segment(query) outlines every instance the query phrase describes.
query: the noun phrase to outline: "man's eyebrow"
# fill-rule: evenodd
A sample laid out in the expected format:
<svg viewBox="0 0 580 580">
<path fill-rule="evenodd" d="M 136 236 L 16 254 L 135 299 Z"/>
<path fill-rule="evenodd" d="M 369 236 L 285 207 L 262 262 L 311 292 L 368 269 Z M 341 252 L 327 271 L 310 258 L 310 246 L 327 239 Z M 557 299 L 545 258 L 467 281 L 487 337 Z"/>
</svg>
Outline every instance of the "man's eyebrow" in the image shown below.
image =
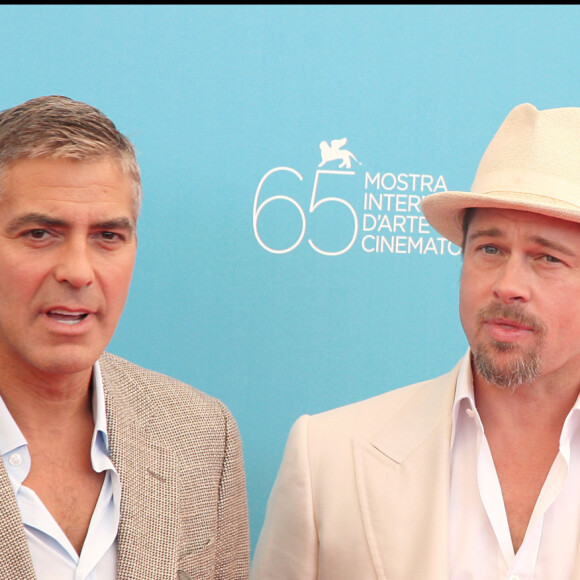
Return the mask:
<svg viewBox="0 0 580 580">
<path fill-rule="evenodd" d="M 9 234 L 14 233 L 24 227 L 34 225 L 50 227 L 62 227 L 67 225 L 66 221 L 46 214 L 35 212 L 28 213 L 18 216 L 8 223 L 6 230 Z"/>
<path fill-rule="evenodd" d="M 568 256 L 574 257 L 578 254 L 568 247 L 563 245 L 558 242 L 536 235 L 529 238 L 534 242 L 546 248 L 555 250 L 564 254 Z"/>
<path fill-rule="evenodd" d="M 116 230 L 120 229 L 132 233 L 135 231 L 135 226 L 132 220 L 125 217 L 116 218 L 95 223 L 91 227 L 95 229 L 112 230 Z"/>
<path fill-rule="evenodd" d="M 12 234 L 24 227 L 30 226 L 49 227 L 66 227 L 71 225 L 68 221 L 45 214 L 37 212 L 31 212 L 17 217 L 8 224 L 6 230 L 8 234 Z M 105 220 L 90 225 L 92 229 L 107 230 L 124 230 L 133 235 L 135 231 L 135 225 L 131 219 L 124 217 Z"/>
<path fill-rule="evenodd" d="M 476 240 L 477 238 L 484 237 L 488 237 L 497 238 L 503 236 L 503 232 L 499 228 L 493 227 L 486 229 L 478 230 L 468 235 L 467 240 L 470 241 Z"/>
</svg>

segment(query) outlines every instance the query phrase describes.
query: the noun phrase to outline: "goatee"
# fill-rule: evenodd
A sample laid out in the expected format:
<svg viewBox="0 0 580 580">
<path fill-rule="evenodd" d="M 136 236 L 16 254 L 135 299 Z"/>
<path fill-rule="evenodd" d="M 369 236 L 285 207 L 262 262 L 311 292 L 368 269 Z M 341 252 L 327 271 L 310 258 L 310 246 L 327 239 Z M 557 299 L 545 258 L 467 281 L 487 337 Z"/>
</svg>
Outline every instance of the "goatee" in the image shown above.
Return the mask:
<svg viewBox="0 0 580 580">
<path fill-rule="evenodd" d="M 537 338 L 536 343 L 532 348 L 517 355 L 510 361 L 503 363 L 497 362 L 494 352 L 503 353 L 520 350 L 520 344 L 492 340 L 489 345 L 478 343 L 472 349 L 476 369 L 483 379 L 501 388 L 514 390 L 521 385 L 531 383 L 539 377 L 541 369 L 539 351 L 546 331 L 544 325 L 534 317 L 523 312 L 521 308 L 516 306 L 508 306 L 498 303 L 494 303 L 480 310 L 478 314 L 478 325 L 483 325 L 485 321 L 497 318 L 509 320 L 529 328 L 534 332 Z"/>
</svg>

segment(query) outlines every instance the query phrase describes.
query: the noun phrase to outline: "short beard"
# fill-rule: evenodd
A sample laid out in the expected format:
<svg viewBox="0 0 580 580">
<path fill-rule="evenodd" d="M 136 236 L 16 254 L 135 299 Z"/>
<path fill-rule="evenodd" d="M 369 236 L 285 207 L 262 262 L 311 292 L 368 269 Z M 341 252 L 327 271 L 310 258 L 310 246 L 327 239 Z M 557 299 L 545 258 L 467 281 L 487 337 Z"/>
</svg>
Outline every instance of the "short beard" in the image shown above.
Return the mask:
<svg viewBox="0 0 580 580">
<path fill-rule="evenodd" d="M 546 331 L 545 327 L 540 321 L 526 314 L 519 307 L 509 306 L 495 303 L 481 310 L 478 315 L 478 321 L 481 326 L 486 319 L 505 318 L 531 327 L 536 334 L 537 338 L 536 345 L 530 350 L 521 354 L 517 359 L 500 366 L 494 359 L 493 349 L 497 352 L 508 352 L 517 350 L 520 345 L 510 342 L 492 341 L 490 346 L 480 344 L 474 345 L 473 354 L 476 369 L 483 379 L 501 388 L 514 390 L 522 385 L 531 383 L 540 376 L 541 366 L 540 357 L 538 353 Z"/>
<path fill-rule="evenodd" d="M 477 345 L 473 352 L 474 359 L 477 370 L 484 380 L 501 388 L 508 389 L 514 391 L 522 385 L 531 383 L 539 377 L 540 373 L 540 359 L 537 350 L 525 353 L 522 357 L 501 367 L 494 361 L 493 356 L 486 347 L 482 345 Z M 496 342 L 491 343 L 498 351 L 503 352 L 514 350 L 518 347 L 512 343 Z"/>
</svg>

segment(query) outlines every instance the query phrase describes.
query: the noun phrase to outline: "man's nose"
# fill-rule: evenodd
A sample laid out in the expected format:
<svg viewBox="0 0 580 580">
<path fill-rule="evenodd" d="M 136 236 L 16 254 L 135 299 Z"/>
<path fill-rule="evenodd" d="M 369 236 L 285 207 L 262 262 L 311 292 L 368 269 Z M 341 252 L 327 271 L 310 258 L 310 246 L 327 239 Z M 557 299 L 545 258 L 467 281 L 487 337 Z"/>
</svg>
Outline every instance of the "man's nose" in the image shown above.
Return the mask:
<svg viewBox="0 0 580 580">
<path fill-rule="evenodd" d="M 506 304 L 517 302 L 527 302 L 531 296 L 531 282 L 530 277 L 532 274 L 529 266 L 524 259 L 516 256 L 510 256 L 502 265 L 496 274 L 493 289 L 494 295 L 502 302 Z"/>
<path fill-rule="evenodd" d="M 66 282 L 76 288 L 80 288 L 84 286 L 89 286 L 94 280 L 94 271 L 91 259 L 89 246 L 85 241 L 77 240 L 70 240 L 62 246 L 55 269 L 55 276 L 58 282 Z"/>
</svg>

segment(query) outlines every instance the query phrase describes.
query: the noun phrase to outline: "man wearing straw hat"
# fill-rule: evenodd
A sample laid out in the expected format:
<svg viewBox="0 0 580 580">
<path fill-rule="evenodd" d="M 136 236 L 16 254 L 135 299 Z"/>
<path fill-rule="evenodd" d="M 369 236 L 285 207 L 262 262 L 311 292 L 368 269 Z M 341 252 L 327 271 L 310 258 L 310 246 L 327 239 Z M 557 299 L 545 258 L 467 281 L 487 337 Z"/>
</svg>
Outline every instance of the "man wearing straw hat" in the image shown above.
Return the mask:
<svg viewBox="0 0 580 580">
<path fill-rule="evenodd" d="M 464 249 L 459 304 L 461 320 L 470 348 L 449 374 L 321 414 L 300 417 L 291 430 L 282 464 L 269 503 L 251 574 L 254 580 L 347 580 L 540 579 L 580 579 L 580 165 L 580 108 L 537 109 L 524 103 L 510 112 L 483 155 L 470 192 L 439 192 L 423 199 L 423 213 L 437 231 Z"/>
</svg>

